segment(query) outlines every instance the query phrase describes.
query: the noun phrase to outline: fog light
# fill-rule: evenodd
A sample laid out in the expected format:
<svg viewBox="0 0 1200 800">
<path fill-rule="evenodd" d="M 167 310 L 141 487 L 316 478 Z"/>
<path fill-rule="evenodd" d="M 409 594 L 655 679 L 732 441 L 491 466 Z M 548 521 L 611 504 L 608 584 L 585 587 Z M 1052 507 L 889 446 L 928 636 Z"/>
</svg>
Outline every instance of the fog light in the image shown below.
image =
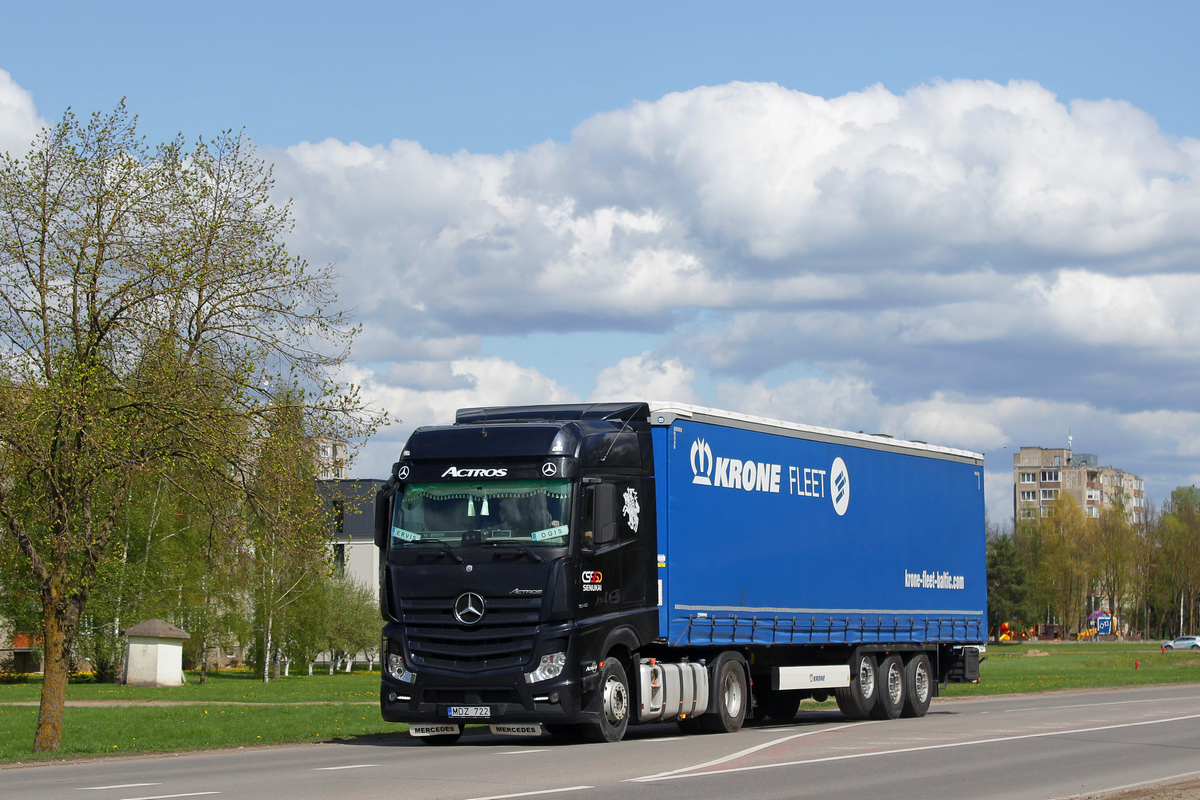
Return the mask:
<svg viewBox="0 0 1200 800">
<path fill-rule="evenodd" d="M 566 662 L 566 654 L 562 652 L 552 654 L 543 655 L 538 666 L 534 671 L 525 674 L 527 683 L 534 683 L 558 677 L 562 672 Z"/>
<path fill-rule="evenodd" d="M 408 670 L 400 654 L 393 653 L 389 653 L 387 659 L 387 670 L 390 675 L 399 681 L 411 683 L 415 681 L 416 674 Z"/>
</svg>

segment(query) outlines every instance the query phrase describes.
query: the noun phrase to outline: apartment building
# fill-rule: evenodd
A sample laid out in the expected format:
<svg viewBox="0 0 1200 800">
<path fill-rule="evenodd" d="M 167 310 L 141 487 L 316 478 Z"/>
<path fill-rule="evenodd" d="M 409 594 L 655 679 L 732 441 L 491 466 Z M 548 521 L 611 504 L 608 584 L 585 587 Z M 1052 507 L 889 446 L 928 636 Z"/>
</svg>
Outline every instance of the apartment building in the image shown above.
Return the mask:
<svg viewBox="0 0 1200 800">
<path fill-rule="evenodd" d="M 1110 466 L 1100 466 L 1096 454 L 1074 453 L 1070 448 L 1023 447 L 1014 456 L 1013 474 L 1014 486 L 1014 520 L 1044 517 L 1062 492 L 1071 496 L 1088 517 L 1097 518 L 1103 509 L 1122 503 L 1131 524 L 1142 524 L 1145 520 L 1144 481 L 1138 476 Z"/>
</svg>

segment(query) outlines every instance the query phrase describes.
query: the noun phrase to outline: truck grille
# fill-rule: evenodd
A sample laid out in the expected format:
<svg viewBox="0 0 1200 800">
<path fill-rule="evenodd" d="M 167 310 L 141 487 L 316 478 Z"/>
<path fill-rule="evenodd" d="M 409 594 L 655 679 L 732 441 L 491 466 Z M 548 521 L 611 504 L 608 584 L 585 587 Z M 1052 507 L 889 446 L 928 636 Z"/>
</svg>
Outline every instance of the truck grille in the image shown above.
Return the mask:
<svg viewBox="0 0 1200 800">
<path fill-rule="evenodd" d="M 541 597 L 501 597 L 485 597 L 486 613 L 481 622 L 470 626 L 462 625 L 455 619 L 453 611 L 454 598 L 407 598 L 401 600 L 401 619 L 414 667 L 439 667 L 464 672 L 475 672 L 524 666 L 531 661 L 541 605 Z"/>
</svg>

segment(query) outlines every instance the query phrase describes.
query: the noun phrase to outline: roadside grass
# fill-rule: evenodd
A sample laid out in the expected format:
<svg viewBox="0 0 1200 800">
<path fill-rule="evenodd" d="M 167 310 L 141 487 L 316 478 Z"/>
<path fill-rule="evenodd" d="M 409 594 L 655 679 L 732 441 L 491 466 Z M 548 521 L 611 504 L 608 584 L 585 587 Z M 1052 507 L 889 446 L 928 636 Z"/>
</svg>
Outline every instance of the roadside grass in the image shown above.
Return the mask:
<svg viewBox="0 0 1200 800">
<path fill-rule="evenodd" d="M 57 754 L 30 754 L 38 711 L 36 706 L 1 705 L 16 702 L 38 702 L 41 688 L 40 677 L 32 676 L 23 684 L 0 684 L 0 763 L 24 762 L 74 756 L 185 750 L 341 739 L 406 732 L 406 725 L 383 722 L 378 711 L 379 672 L 285 677 L 265 684 L 257 676 L 244 672 L 224 671 L 210 674 L 208 682 L 200 685 L 197 674 L 188 673 L 188 684 L 178 687 L 137 687 L 112 684 L 72 683 L 67 688 L 67 701 L 112 702 L 104 707 L 69 707 L 65 710 L 62 746 Z M 121 702 L 182 702 L 190 705 L 120 706 Z"/>
<path fill-rule="evenodd" d="M 941 691 L 942 697 L 975 696 L 1108 687 L 1120 687 L 1172 683 L 1200 682 L 1200 651 L 1167 651 L 1164 655 L 1157 642 L 1117 643 L 1030 642 L 1018 644 L 989 644 L 987 651 L 987 660 L 981 664 L 981 684 L 952 684 Z M 1038 657 L 1037 651 L 1048 655 Z"/>
<path fill-rule="evenodd" d="M 199 684 L 199 672 L 186 672 L 187 683 L 177 687 L 141 687 L 73 680 L 67 687 L 66 696 L 69 701 L 113 700 L 272 703 L 307 702 L 378 702 L 380 673 L 362 670 L 350 673 L 335 672 L 331 675 L 319 672 L 312 676 L 300 675 L 277 679 L 264 684 L 259 674 L 246 670 L 224 670 L 208 673 L 207 683 Z M 40 698 L 41 681 L 39 676 L 30 676 L 25 683 L 0 684 L 0 702 L 36 701 Z"/>
<path fill-rule="evenodd" d="M 38 702 L 41 687 L 40 678 L 32 676 L 24 683 L 0 684 L 0 763 L 27 762 L 44 759 L 349 739 L 406 732 L 406 725 L 382 722 L 378 711 L 379 672 L 288 677 L 265 683 L 249 672 L 224 671 L 210 674 L 207 684 L 198 684 L 196 674 L 188 673 L 188 685 L 168 688 L 134 687 L 111 684 L 73 683 L 67 689 L 67 701 L 107 702 L 104 707 L 67 707 L 61 752 L 36 756 L 30 753 L 38 710 L 35 706 L 12 706 L 5 703 Z M 951 685 L 942 691 L 944 697 L 962 697 L 1061 690 L 1192 682 L 1200 684 L 1200 650 L 1161 653 L 1157 643 L 1031 643 L 989 646 L 979 685 Z M 189 705 L 120 705 L 124 702 L 164 701 Z"/>
<path fill-rule="evenodd" d="M 35 756 L 30 753 L 38 711 L 36 707 L 0 707 L 0 762 L 28 761 L 75 756 L 185 750 L 344 739 L 403 731 L 405 726 L 382 722 L 377 707 L 340 705 L 224 706 L 189 705 L 185 706 L 147 706 L 104 708 L 68 708 L 65 713 L 61 751 L 55 754 Z"/>
</svg>

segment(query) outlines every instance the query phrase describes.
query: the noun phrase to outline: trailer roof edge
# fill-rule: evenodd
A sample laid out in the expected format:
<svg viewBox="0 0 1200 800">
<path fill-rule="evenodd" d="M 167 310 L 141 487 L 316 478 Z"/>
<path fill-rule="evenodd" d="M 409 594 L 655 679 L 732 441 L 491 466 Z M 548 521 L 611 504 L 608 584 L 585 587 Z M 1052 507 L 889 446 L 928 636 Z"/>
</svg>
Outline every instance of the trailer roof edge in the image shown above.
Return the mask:
<svg viewBox="0 0 1200 800">
<path fill-rule="evenodd" d="M 775 432 L 800 438 L 850 440 L 870 449 L 884 449 L 894 451 L 914 451 L 983 463 L 984 454 L 971 451 L 893 438 L 888 436 L 867 434 L 790 422 L 671 401 L 649 401 L 651 425 L 667 425 L 680 418 L 701 421 L 706 417 L 734 427 Z"/>
</svg>

